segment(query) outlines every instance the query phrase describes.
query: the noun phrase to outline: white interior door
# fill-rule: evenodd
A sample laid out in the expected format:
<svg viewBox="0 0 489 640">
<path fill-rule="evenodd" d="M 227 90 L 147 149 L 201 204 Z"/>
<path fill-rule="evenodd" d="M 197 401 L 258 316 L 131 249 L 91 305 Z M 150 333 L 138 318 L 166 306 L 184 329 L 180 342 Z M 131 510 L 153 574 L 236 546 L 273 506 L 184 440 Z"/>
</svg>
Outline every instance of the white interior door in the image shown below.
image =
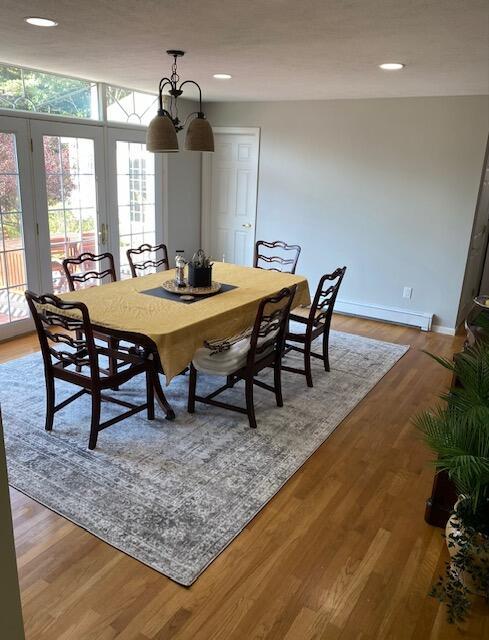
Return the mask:
<svg viewBox="0 0 489 640">
<path fill-rule="evenodd" d="M 32 121 L 31 128 L 36 206 L 38 216 L 42 287 L 43 291 L 63 292 L 67 290 L 67 284 L 62 268 L 62 262 L 65 257 L 74 257 L 84 252 L 101 253 L 108 249 L 103 132 L 101 127 L 87 125 L 40 121 Z"/>
<path fill-rule="evenodd" d="M 26 288 L 39 290 L 38 267 L 38 255 L 36 241 L 36 224 L 33 206 L 30 167 L 30 149 L 28 123 L 25 119 L 0 117 L 0 340 L 28 331 L 32 326 L 24 294 Z"/>
<path fill-rule="evenodd" d="M 121 278 L 131 277 L 126 254 L 127 249 L 136 248 L 143 244 L 155 245 L 167 238 L 163 203 L 165 187 L 166 166 L 164 156 L 146 151 L 146 132 L 109 128 L 108 135 L 109 222 L 109 235 L 111 249 L 114 255 L 117 270 Z"/>
<path fill-rule="evenodd" d="M 254 250 L 258 177 L 259 145 L 259 128 L 214 128 L 215 150 L 214 154 L 203 154 L 203 196 L 202 219 L 202 246 L 215 259 L 247 266 L 252 266 Z"/>
</svg>

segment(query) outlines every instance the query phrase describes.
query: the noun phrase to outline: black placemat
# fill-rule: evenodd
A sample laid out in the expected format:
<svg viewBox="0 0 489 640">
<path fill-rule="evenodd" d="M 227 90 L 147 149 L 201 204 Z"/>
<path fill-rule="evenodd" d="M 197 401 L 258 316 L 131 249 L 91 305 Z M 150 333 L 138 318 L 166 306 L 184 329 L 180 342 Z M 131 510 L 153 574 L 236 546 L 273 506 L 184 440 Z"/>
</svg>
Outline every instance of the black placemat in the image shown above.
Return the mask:
<svg viewBox="0 0 489 640">
<path fill-rule="evenodd" d="M 213 297 L 237 288 L 237 286 L 228 284 L 221 283 L 221 289 L 217 292 L 205 295 L 196 295 L 193 300 L 182 300 L 180 295 L 168 291 L 160 287 L 153 288 L 148 290 L 142 291 L 140 293 L 174 301 L 185 304 L 191 304 L 208 298 Z"/>
</svg>

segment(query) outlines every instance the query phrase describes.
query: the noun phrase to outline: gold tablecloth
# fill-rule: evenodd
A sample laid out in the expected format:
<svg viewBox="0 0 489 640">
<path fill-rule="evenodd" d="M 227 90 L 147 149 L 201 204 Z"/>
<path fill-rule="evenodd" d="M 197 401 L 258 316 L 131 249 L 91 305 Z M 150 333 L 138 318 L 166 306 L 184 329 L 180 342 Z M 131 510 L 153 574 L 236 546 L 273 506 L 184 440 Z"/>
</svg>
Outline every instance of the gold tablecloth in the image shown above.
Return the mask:
<svg viewBox="0 0 489 640">
<path fill-rule="evenodd" d="M 298 286 L 293 306 L 311 303 L 307 280 L 303 276 L 238 266 L 226 263 L 215 263 L 213 269 L 213 279 L 219 282 L 233 285 L 237 288 L 188 304 L 141 293 L 143 291 L 158 287 L 164 281 L 174 277 L 174 270 L 166 271 L 67 293 L 60 296 L 63 300 L 80 301 L 87 305 L 92 323 L 101 327 L 140 334 L 148 337 L 156 344 L 165 372 L 167 383 L 187 366 L 196 350 L 207 340 L 224 338 L 237 333 L 252 325 L 261 299 L 293 284 Z"/>
</svg>

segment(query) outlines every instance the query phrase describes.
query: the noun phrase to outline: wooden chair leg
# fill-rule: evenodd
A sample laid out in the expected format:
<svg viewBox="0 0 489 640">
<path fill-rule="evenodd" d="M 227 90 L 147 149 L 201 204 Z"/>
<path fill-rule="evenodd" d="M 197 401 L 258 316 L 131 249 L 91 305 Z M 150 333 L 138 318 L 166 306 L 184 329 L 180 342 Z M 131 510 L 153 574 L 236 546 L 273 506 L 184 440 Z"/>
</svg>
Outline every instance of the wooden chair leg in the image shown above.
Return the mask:
<svg viewBox="0 0 489 640">
<path fill-rule="evenodd" d="M 151 374 L 148 369 L 146 372 L 146 380 L 147 402 L 147 420 L 154 420 L 155 416 L 154 391 Z"/>
<path fill-rule="evenodd" d="M 329 357 L 329 328 L 323 332 L 323 340 L 322 344 L 323 358 L 324 367 L 325 371 L 330 372 Z"/>
<path fill-rule="evenodd" d="M 162 407 L 165 412 L 167 420 L 172 420 L 175 418 L 175 414 L 171 406 L 168 402 L 165 395 L 160 382 L 158 372 L 154 366 L 153 366 L 151 370 L 152 385 L 159 405 Z"/>
<path fill-rule="evenodd" d="M 46 410 L 45 431 L 51 431 L 53 427 L 54 416 L 55 412 L 55 382 L 53 376 L 46 372 L 45 380 L 46 386 Z"/>
<path fill-rule="evenodd" d="M 83 333 L 80 331 L 76 331 L 75 336 L 77 340 L 82 340 L 83 338 Z M 78 373 L 82 371 L 82 366 L 78 365 L 76 365 L 75 369 Z"/>
<path fill-rule="evenodd" d="M 197 375 L 197 371 L 192 363 L 190 366 L 189 380 L 188 403 L 188 413 L 195 413 L 195 399 L 196 391 Z"/>
<path fill-rule="evenodd" d="M 118 370 L 117 364 L 118 364 L 117 358 L 113 357 L 109 357 L 109 375 L 115 375 Z M 110 336 L 108 339 L 108 345 L 109 349 L 117 351 L 119 347 L 119 340 Z M 111 390 L 117 390 L 120 388 L 117 386 L 113 386 Z"/>
<path fill-rule="evenodd" d="M 306 342 L 304 350 L 304 368 L 305 372 L 306 380 L 308 387 L 313 387 L 312 373 L 311 366 L 311 345 L 310 341 Z"/>
<path fill-rule="evenodd" d="M 274 366 L 274 387 L 275 391 L 276 403 L 278 407 L 282 407 L 283 405 L 282 389 L 281 378 L 281 362 L 279 359 Z"/>
<path fill-rule="evenodd" d="M 246 402 L 247 413 L 249 422 L 251 428 L 256 428 L 257 426 L 254 407 L 253 388 L 253 379 L 251 375 L 246 378 L 245 386 Z"/>
<path fill-rule="evenodd" d="M 97 443 L 99 424 L 100 426 L 101 404 L 101 395 L 99 390 L 92 390 L 91 394 L 92 402 L 92 408 L 91 425 L 89 443 L 89 449 L 91 450 L 95 449 Z"/>
</svg>

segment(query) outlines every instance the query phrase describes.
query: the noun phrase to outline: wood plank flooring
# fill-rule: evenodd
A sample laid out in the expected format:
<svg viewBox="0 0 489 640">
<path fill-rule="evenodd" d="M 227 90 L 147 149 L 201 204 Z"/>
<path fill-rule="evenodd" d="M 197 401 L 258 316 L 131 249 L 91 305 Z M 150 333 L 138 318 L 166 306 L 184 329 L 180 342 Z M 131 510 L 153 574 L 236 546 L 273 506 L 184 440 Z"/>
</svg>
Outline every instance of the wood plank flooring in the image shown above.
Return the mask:
<svg viewBox="0 0 489 640">
<path fill-rule="evenodd" d="M 384 340 L 413 345 L 409 351 L 274 498 L 190 588 L 184 588 L 111 547 L 13 489 L 12 494 L 15 534 L 27 640 L 384 640 L 415 640 L 489 639 L 489 615 L 485 604 L 479 600 L 469 621 L 460 629 L 446 624 L 443 607 L 426 595 L 433 580 L 442 570 L 447 554 L 441 531 L 426 524 L 423 519 L 425 498 L 429 495 L 433 476 L 429 453 L 410 422 L 411 415 L 430 404 L 449 381 L 449 375 L 420 351 L 425 349 L 448 357 L 461 346 L 462 338 L 454 338 L 376 322 L 336 316 L 334 328 Z M 0 362 L 29 353 L 38 348 L 34 335 L 0 345 Z"/>
</svg>

